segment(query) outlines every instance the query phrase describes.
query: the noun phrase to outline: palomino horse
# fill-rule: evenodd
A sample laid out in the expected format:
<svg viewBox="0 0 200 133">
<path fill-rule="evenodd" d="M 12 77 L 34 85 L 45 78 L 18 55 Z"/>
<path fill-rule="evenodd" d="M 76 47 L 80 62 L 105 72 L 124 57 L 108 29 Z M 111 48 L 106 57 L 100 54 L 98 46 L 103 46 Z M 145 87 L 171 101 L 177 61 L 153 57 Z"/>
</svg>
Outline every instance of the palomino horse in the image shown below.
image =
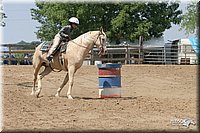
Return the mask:
<svg viewBox="0 0 200 133">
<path fill-rule="evenodd" d="M 82 66 L 84 59 L 89 52 L 93 47 L 95 45 L 97 46 L 96 47 L 100 49 L 99 55 L 104 55 L 105 53 L 106 47 L 105 43 L 106 39 L 106 35 L 102 29 L 99 31 L 90 31 L 81 35 L 75 39 L 68 42 L 67 48 L 66 52 L 65 52 L 60 55 L 60 53 L 59 52 L 55 53 L 55 54 L 51 62 L 49 62 L 46 58 L 47 53 L 45 53 L 40 50 L 42 45 L 37 46 L 36 50 L 33 56 L 34 77 L 33 86 L 31 95 L 35 95 L 37 98 L 41 92 L 42 86 L 41 82 L 43 77 L 47 75 L 55 69 L 59 70 L 63 70 L 67 72 L 63 82 L 57 90 L 57 92 L 55 96 L 59 97 L 62 89 L 67 83 L 69 80 L 69 86 L 68 90 L 67 95 L 69 99 L 73 99 L 71 95 L 72 88 L 74 80 L 74 75 L 77 70 L 78 69 Z M 38 74 L 40 69 L 43 65 L 46 68 L 39 74 Z M 36 91 L 35 86 L 37 79 L 38 77 L 38 88 Z"/>
</svg>

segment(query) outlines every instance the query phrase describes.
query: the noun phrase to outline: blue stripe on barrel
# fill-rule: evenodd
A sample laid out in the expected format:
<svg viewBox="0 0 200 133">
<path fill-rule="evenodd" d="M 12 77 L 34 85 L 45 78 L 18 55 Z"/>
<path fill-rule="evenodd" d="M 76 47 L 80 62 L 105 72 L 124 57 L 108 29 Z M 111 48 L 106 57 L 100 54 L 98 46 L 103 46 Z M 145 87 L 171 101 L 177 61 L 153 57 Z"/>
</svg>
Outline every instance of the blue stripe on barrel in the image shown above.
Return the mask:
<svg viewBox="0 0 200 133">
<path fill-rule="evenodd" d="M 99 88 L 110 88 L 121 87 L 121 76 L 118 76 L 114 77 L 99 77 Z"/>
</svg>

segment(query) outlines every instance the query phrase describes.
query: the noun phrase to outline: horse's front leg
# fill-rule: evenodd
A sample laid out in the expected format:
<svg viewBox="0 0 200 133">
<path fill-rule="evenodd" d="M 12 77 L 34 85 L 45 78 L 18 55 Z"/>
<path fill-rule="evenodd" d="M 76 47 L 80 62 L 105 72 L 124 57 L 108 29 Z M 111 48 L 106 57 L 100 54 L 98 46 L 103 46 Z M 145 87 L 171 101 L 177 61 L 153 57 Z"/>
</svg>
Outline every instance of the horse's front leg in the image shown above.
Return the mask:
<svg viewBox="0 0 200 133">
<path fill-rule="evenodd" d="M 72 87 L 73 87 L 73 83 L 75 71 L 75 66 L 71 66 L 68 68 L 69 72 L 69 86 L 67 94 L 68 98 L 69 99 L 73 99 L 71 95 Z"/>
<path fill-rule="evenodd" d="M 60 87 L 59 87 L 55 96 L 58 97 L 60 96 L 60 93 L 62 89 L 67 83 L 69 79 L 68 73 L 67 73 L 63 82 Z"/>
</svg>

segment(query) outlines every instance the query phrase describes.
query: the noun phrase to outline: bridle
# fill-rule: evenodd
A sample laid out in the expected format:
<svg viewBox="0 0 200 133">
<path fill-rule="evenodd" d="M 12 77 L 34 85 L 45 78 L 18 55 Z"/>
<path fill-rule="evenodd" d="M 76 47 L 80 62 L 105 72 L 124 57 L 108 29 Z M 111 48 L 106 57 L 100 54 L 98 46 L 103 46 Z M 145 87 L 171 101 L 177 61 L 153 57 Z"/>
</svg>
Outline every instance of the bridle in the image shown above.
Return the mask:
<svg viewBox="0 0 200 133">
<path fill-rule="evenodd" d="M 98 54 L 98 55 L 102 55 L 101 54 L 104 49 L 103 44 L 101 40 L 101 39 L 98 38 L 101 36 L 99 35 L 105 35 L 101 32 L 100 31 L 97 37 L 95 42 L 94 40 L 94 44 L 96 44 L 97 40 L 99 39 L 100 42 L 100 48 L 99 46 L 100 50 Z"/>
<path fill-rule="evenodd" d="M 100 38 L 100 45 L 99 49 L 100 47 L 100 52 L 97 54 L 100 55 L 104 49 L 103 44 Z M 105 35 L 101 32 L 100 31 L 95 41 L 93 41 L 94 46 L 101 35 Z M 72 42 L 79 46 L 84 48 L 89 49 L 87 46 L 84 46 L 79 44 L 72 40 L 71 39 Z"/>
</svg>

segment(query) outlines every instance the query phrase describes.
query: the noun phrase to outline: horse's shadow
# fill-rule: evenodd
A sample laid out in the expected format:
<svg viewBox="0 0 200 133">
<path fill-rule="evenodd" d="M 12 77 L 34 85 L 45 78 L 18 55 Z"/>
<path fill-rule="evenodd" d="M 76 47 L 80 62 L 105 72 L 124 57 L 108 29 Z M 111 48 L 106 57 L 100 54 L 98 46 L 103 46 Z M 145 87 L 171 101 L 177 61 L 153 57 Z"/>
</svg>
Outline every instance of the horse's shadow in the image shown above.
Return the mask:
<svg viewBox="0 0 200 133">
<path fill-rule="evenodd" d="M 32 83 L 33 82 L 20 82 L 22 83 L 18 83 L 17 86 L 26 87 L 28 88 L 33 86 Z"/>
<path fill-rule="evenodd" d="M 89 100 L 87 101 L 92 100 L 135 100 L 139 97 L 119 97 L 105 98 L 100 98 L 88 97 L 84 97 L 74 96 L 72 100 Z M 45 95 L 41 95 L 37 98 L 45 98 L 43 97 L 55 98 L 68 99 L 68 97 L 66 96 L 62 96 L 64 95 L 57 97 L 54 96 L 56 95 L 43 96 Z"/>
<path fill-rule="evenodd" d="M 112 99 L 113 100 L 117 99 L 122 100 L 131 100 L 139 98 L 137 97 L 120 97 L 106 98 L 100 98 L 94 97 L 96 98 L 92 97 L 83 97 L 75 96 L 72 98 L 80 100 L 106 100 L 110 99 L 108 100 Z M 17 86 L 27 87 L 26 88 L 32 87 L 32 82 L 21 82 L 23 83 L 18 83 Z M 67 96 L 61 95 L 60 98 L 66 98 L 67 100 Z M 40 95 L 38 98 L 46 97 L 44 95 Z M 47 96 L 50 97 L 55 97 L 55 95 L 49 95 L 51 96 Z"/>
<path fill-rule="evenodd" d="M 101 98 L 87 97 L 81 97 L 75 96 L 72 98 L 80 100 L 130 100 L 137 99 L 137 97 L 119 97 L 105 98 Z M 63 97 L 68 98 L 65 96 L 60 96 Z"/>
<path fill-rule="evenodd" d="M 94 98 L 84 97 L 80 97 L 80 99 L 89 100 L 104 100 L 109 99 L 116 100 L 120 99 L 121 100 L 126 100 L 137 99 L 137 97 L 120 97 L 106 98 Z"/>
</svg>

